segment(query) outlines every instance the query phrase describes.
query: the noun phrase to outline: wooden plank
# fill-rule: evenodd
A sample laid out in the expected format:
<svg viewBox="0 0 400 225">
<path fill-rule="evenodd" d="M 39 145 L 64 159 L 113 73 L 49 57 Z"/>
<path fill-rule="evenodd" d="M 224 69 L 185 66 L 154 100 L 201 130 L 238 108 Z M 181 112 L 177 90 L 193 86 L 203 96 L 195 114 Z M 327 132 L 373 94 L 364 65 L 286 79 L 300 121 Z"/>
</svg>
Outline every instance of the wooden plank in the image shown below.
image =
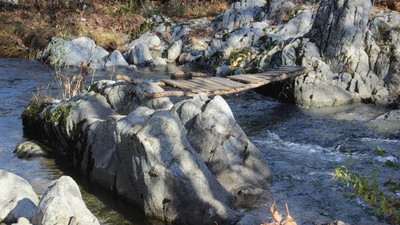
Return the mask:
<svg viewBox="0 0 400 225">
<path fill-rule="evenodd" d="M 207 90 L 212 90 L 210 91 L 219 90 L 217 89 L 226 88 L 224 87 L 220 86 L 212 82 L 204 80 L 198 79 L 193 79 L 189 81 L 192 83 L 197 84 L 202 86 Z"/>
<path fill-rule="evenodd" d="M 223 85 L 218 82 L 217 82 L 210 78 L 196 78 L 198 79 L 194 79 L 191 81 L 197 80 L 195 81 L 200 81 L 215 87 L 214 89 L 217 90 L 217 89 L 220 90 L 228 90 L 232 88 L 227 86 L 228 85 Z"/>
<path fill-rule="evenodd" d="M 282 71 L 283 70 L 289 72 L 299 70 L 300 70 L 304 67 L 296 66 L 283 66 L 279 67 L 275 69 L 272 70 Z"/>
<path fill-rule="evenodd" d="M 237 75 L 229 76 L 227 78 L 231 79 L 232 80 L 242 82 L 248 84 L 252 84 L 260 82 L 266 80 L 251 75 L 245 74 L 241 75 Z"/>
<path fill-rule="evenodd" d="M 142 81 L 130 78 L 130 77 L 126 75 L 119 74 L 116 76 L 116 80 L 122 80 L 126 82 L 131 84 L 135 84 L 137 85 L 143 82 L 148 82 L 146 81 Z M 162 87 L 166 85 L 164 82 L 149 82 L 151 83 L 159 86 Z"/>
<path fill-rule="evenodd" d="M 211 77 L 210 79 L 214 80 L 213 81 L 222 85 L 225 85 L 231 88 L 237 88 L 245 86 L 246 84 L 239 82 L 234 81 L 226 78 L 218 77 Z"/>
<path fill-rule="evenodd" d="M 180 80 L 164 79 L 163 82 L 173 87 L 179 88 L 184 90 L 193 91 L 202 91 L 207 90 L 202 87 L 202 86 L 187 82 L 186 80 Z"/>
<path fill-rule="evenodd" d="M 195 92 L 199 93 L 197 92 L 207 91 L 208 89 L 208 88 L 201 84 L 196 83 L 192 82 L 189 80 L 180 80 L 181 83 L 191 88 L 188 89 L 192 91 L 193 92 Z"/>
</svg>

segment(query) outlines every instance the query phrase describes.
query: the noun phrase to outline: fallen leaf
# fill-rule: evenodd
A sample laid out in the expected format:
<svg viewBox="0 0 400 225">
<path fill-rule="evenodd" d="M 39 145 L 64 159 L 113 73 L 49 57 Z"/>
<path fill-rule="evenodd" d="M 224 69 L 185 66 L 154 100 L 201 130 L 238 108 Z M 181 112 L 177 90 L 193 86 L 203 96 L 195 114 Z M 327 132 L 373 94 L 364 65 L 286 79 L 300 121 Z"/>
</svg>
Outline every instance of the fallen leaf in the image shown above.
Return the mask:
<svg viewBox="0 0 400 225">
<path fill-rule="evenodd" d="M 276 210 L 275 209 L 276 202 L 274 201 L 270 208 L 270 211 L 275 221 L 279 224 L 281 221 L 283 217 L 282 214 L 281 214 Z"/>
<path fill-rule="evenodd" d="M 286 225 L 297 225 L 297 223 L 295 219 L 290 215 L 290 213 L 289 208 L 287 203 L 286 205 L 287 215 L 286 220 L 281 224 Z"/>
</svg>

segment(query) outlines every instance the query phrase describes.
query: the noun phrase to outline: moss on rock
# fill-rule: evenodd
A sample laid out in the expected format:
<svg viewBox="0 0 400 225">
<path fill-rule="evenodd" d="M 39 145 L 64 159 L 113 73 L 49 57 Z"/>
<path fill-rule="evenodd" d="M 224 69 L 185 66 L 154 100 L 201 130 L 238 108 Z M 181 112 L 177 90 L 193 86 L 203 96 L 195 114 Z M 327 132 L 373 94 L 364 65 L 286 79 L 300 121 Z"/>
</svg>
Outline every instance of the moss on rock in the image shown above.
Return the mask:
<svg viewBox="0 0 400 225">
<path fill-rule="evenodd" d="M 22 118 L 22 122 L 25 129 L 23 129 L 29 133 L 35 134 L 35 132 L 38 127 L 42 127 L 43 123 L 43 119 L 41 118 L 41 114 L 43 111 L 49 104 L 51 100 L 50 98 L 44 98 L 46 99 L 36 100 L 32 100 L 28 106 L 24 111 L 21 116 Z"/>
</svg>

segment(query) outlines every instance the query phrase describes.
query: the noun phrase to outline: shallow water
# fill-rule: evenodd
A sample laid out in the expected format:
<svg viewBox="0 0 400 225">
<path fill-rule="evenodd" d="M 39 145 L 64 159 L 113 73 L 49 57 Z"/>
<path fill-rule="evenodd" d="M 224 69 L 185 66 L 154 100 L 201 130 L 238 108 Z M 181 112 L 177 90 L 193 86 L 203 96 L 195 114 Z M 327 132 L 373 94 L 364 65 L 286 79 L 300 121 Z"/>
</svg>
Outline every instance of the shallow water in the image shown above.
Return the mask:
<svg viewBox="0 0 400 225">
<path fill-rule="evenodd" d="M 352 164 L 352 170 L 370 177 L 375 167 L 379 169 L 378 181 L 383 185 L 390 178 L 396 182 L 400 182 L 399 164 L 400 154 L 400 133 L 381 133 L 369 125 L 370 121 L 386 111 L 386 109 L 370 105 L 355 105 L 342 107 L 319 109 L 309 109 L 281 103 L 273 99 L 262 96 L 251 91 L 227 97 L 227 102 L 231 107 L 236 119 L 246 133 L 267 159 L 273 175 L 274 182 L 271 187 L 271 191 L 277 203 L 277 208 L 284 212 L 284 204 L 289 204 L 292 216 L 298 220 L 299 224 L 320 224 L 338 219 L 351 224 L 385 224 L 385 218 L 376 218 L 372 213 L 372 209 L 359 199 L 350 199 L 343 196 L 352 190 L 334 178 L 333 173 L 338 166 Z M 52 75 L 46 67 L 38 62 L 18 59 L 0 59 L 0 168 L 20 175 L 31 183 L 38 194 L 42 194 L 50 182 L 64 174 L 71 175 L 79 184 L 85 200 L 89 208 L 100 220 L 102 224 L 148 224 L 140 210 L 128 203 L 117 198 L 97 185 L 90 182 L 54 160 L 39 158 L 28 160 L 17 159 L 12 153 L 17 144 L 27 139 L 23 135 L 20 115 L 39 88 L 43 95 L 57 96 L 57 89 Z M 169 71 L 151 71 L 147 69 L 137 72 L 123 70 L 113 73 L 122 73 L 139 78 L 150 78 L 154 80 L 164 77 L 177 68 L 169 68 Z M 268 219 L 268 209 L 264 208 L 250 213 Z M 110 78 L 110 72 L 97 71 L 95 79 Z M 385 156 L 378 156 L 376 152 L 377 145 L 388 152 Z M 392 160 L 398 167 L 392 168 L 385 165 L 386 160 Z"/>
<path fill-rule="evenodd" d="M 378 180 L 382 185 L 390 179 L 400 182 L 399 164 L 400 154 L 400 139 L 397 133 L 384 134 L 370 128 L 369 121 L 387 110 L 371 105 L 357 105 L 320 109 L 308 109 L 280 103 L 262 96 L 251 94 L 246 94 L 228 100 L 238 122 L 254 143 L 266 157 L 273 175 L 274 180 L 271 191 L 281 212 L 286 212 L 285 204 L 289 205 L 293 217 L 298 219 L 299 224 L 321 224 L 338 219 L 351 224 L 386 224 L 384 217 L 379 219 L 372 215 L 372 209 L 359 199 L 350 199 L 342 196 L 346 193 L 352 193 L 351 189 L 334 178 L 334 170 L 341 165 L 351 165 L 352 171 L 371 177 L 375 168 L 379 168 Z M 377 146 L 387 151 L 387 155 L 383 157 L 377 155 L 376 150 Z M 392 160 L 398 167 L 392 168 L 385 165 L 386 160 Z"/>
</svg>

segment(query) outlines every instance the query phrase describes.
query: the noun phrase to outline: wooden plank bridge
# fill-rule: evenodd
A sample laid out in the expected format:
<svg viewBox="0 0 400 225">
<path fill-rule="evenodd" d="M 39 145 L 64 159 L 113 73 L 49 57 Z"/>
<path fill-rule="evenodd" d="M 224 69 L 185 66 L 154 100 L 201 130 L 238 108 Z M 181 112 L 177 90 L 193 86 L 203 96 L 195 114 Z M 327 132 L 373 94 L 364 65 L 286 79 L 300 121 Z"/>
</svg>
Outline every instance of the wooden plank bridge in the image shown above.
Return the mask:
<svg viewBox="0 0 400 225">
<path fill-rule="evenodd" d="M 165 97 L 181 97 L 186 96 L 190 97 L 201 92 L 205 93 L 208 95 L 223 95 L 236 93 L 260 87 L 270 83 L 284 80 L 310 72 L 311 70 L 307 68 L 296 66 L 283 66 L 275 69 L 255 74 L 243 74 L 228 76 L 226 78 L 218 77 L 193 77 L 190 79 L 164 79 L 157 83 L 170 86 L 176 88 L 181 89 L 181 91 L 167 91 L 155 93 L 145 93 L 142 97 L 154 98 Z M 126 76 L 117 76 L 117 79 L 121 79 L 135 84 L 135 82 L 131 80 L 127 80 Z"/>
</svg>

